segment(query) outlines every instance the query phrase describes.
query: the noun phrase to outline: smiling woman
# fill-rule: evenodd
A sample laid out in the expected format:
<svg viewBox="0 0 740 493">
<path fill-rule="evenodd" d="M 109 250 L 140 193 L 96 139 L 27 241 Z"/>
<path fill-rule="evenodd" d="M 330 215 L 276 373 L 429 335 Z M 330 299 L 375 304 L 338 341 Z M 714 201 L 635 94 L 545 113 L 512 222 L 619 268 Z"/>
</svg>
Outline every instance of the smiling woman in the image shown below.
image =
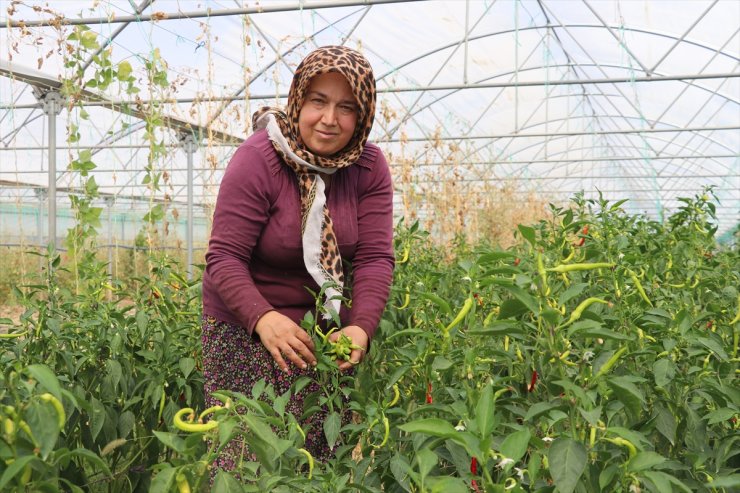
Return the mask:
<svg viewBox="0 0 740 493">
<path fill-rule="evenodd" d="M 299 116 L 299 128 L 301 140 L 305 146 L 315 154 L 326 157 L 330 156 L 340 151 L 348 144 L 354 133 L 357 120 L 357 107 L 349 84 L 342 74 L 329 72 L 313 78 Z"/>
<path fill-rule="evenodd" d="M 389 168 L 381 151 L 367 140 L 375 114 L 375 82 L 370 64 L 359 52 L 340 46 L 322 47 L 308 55 L 295 71 L 285 111 L 265 106 L 253 116 L 254 134 L 235 152 L 220 186 L 203 280 L 203 349 L 205 392 L 213 406 L 213 392 L 222 389 L 247 393 L 262 378 L 281 396 L 301 377 L 317 377 L 310 367 L 317 366 L 314 341 L 300 325 L 306 313 L 315 311 L 317 301 L 310 292 L 325 293 L 319 313 L 314 315 L 324 329 L 336 329 L 327 337 L 331 341 L 341 340 L 350 353 L 337 360 L 338 369 L 350 375 L 363 358 L 387 302 L 394 264 L 392 237 L 392 189 Z M 337 439 L 327 442 L 323 424 L 328 412 L 325 407 L 300 423 L 306 430 L 306 448 L 318 460 L 330 458 Z M 287 409 L 297 417 L 305 413 L 303 397 L 319 390 L 315 381 L 293 395 Z M 222 469 L 231 469 L 242 453 L 240 444 L 225 452 L 217 463 Z M 339 320 L 341 327 L 330 327 L 333 320 Z M 341 299 L 351 299 L 351 304 L 342 305 Z M 345 284 L 345 271 L 352 281 Z"/>
</svg>

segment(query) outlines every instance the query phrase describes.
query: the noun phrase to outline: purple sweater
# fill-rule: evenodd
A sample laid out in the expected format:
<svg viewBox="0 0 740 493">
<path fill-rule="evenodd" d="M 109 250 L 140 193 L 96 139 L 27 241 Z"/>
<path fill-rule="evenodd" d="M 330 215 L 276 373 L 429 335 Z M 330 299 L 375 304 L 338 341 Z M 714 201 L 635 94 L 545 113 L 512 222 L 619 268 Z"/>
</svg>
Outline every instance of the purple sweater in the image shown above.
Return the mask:
<svg viewBox="0 0 740 493">
<path fill-rule="evenodd" d="M 278 156 L 263 129 L 252 135 L 237 149 L 227 168 L 219 189 L 203 278 L 203 312 L 221 321 L 243 325 L 251 334 L 260 316 L 273 309 L 299 323 L 307 311 L 315 309 L 315 300 L 306 287 L 317 293 L 319 288 L 307 271 L 303 262 L 300 228 L 300 200 L 296 175 Z M 367 143 L 358 162 L 335 173 L 326 198 L 342 258 L 352 262 L 352 271 L 345 270 L 345 278 L 351 279 L 351 286 L 345 286 L 345 296 L 352 299 L 351 310 L 343 306 L 340 315 L 343 326 L 357 325 L 373 336 L 388 298 L 394 264 L 393 246 L 392 191 L 390 172 L 384 156 L 377 146 Z"/>
</svg>

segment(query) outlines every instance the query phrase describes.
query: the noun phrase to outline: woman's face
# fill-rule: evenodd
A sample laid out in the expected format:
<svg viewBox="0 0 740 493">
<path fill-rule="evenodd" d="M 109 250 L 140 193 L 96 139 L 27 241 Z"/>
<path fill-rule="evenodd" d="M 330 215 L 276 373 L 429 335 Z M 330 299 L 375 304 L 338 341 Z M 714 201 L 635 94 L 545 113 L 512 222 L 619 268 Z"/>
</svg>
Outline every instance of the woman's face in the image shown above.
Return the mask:
<svg viewBox="0 0 740 493">
<path fill-rule="evenodd" d="M 350 141 L 354 133 L 358 116 L 358 108 L 349 84 L 342 74 L 331 72 L 318 75 L 312 79 L 304 99 L 303 105 L 299 114 L 299 131 L 302 142 L 310 151 L 319 156 L 328 157 L 343 149 Z"/>
</svg>

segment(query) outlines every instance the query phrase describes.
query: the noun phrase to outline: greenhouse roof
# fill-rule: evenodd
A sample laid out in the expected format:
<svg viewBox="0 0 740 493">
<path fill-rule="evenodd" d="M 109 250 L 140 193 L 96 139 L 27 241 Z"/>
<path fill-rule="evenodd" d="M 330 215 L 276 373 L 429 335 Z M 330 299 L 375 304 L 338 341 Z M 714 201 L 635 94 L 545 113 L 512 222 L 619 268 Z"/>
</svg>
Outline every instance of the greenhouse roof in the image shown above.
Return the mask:
<svg viewBox="0 0 740 493">
<path fill-rule="evenodd" d="M 468 200 L 504 185 L 523 195 L 535 191 L 550 200 L 562 200 L 582 190 L 590 198 L 600 193 L 612 200 L 629 199 L 625 207 L 658 219 L 682 204 L 676 199 L 702 193 L 707 185 L 715 188 L 720 235 L 735 229 L 740 219 L 740 4 L 733 0 L 680 1 L 497 0 L 397 1 L 392 0 L 332 1 L 91 1 L 0 1 L 0 201 L 30 202 L 51 192 L 66 194 L 80 186 L 80 167 L 89 162 L 101 195 L 123 207 L 147 207 L 150 201 L 211 207 L 223 172 L 234 147 L 249 134 L 251 112 L 263 105 L 283 105 L 294 69 L 303 56 L 317 46 L 343 44 L 361 50 L 373 64 L 378 86 L 378 110 L 371 138 L 385 150 L 395 176 L 397 215 L 409 215 L 407 195 L 433 196 L 447 183 L 456 183 L 455 193 Z M 73 93 L 73 99 L 54 99 L 59 90 Z"/>
</svg>

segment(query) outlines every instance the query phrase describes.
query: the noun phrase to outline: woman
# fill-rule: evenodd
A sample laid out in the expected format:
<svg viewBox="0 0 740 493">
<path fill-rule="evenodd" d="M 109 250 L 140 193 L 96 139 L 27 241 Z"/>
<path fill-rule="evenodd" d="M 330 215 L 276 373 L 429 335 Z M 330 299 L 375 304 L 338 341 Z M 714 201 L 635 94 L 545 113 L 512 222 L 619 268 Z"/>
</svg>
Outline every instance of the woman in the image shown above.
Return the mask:
<svg viewBox="0 0 740 493">
<path fill-rule="evenodd" d="M 299 325 L 306 312 L 315 310 L 316 300 L 309 290 L 318 293 L 321 286 L 325 286 L 324 312 L 338 312 L 342 325 L 341 330 L 355 345 L 349 360 L 338 365 L 345 372 L 361 361 L 381 317 L 388 297 L 394 263 L 392 244 L 392 187 L 388 164 L 377 146 L 367 142 L 375 112 L 375 82 L 371 66 L 360 53 L 342 46 L 327 46 L 311 52 L 297 68 L 289 91 L 286 112 L 264 107 L 253 116 L 254 133 L 238 149 L 227 167 L 218 195 L 203 280 L 203 350 L 205 390 L 208 401 L 213 390 L 226 389 L 248 393 L 253 384 L 263 378 L 281 395 L 316 362 L 312 339 Z M 331 456 L 322 431 L 322 413 L 316 413 L 307 423 L 306 447 L 318 458 L 325 460 Z M 317 388 L 308 388 L 291 398 L 288 408 L 295 416 L 301 416 L 304 396 Z M 351 286 L 344 285 L 344 261 L 351 261 Z M 340 304 L 338 293 L 351 300 L 351 308 Z M 218 466 L 228 469 L 234 467 L 226 456 Z"/>
</svg>

